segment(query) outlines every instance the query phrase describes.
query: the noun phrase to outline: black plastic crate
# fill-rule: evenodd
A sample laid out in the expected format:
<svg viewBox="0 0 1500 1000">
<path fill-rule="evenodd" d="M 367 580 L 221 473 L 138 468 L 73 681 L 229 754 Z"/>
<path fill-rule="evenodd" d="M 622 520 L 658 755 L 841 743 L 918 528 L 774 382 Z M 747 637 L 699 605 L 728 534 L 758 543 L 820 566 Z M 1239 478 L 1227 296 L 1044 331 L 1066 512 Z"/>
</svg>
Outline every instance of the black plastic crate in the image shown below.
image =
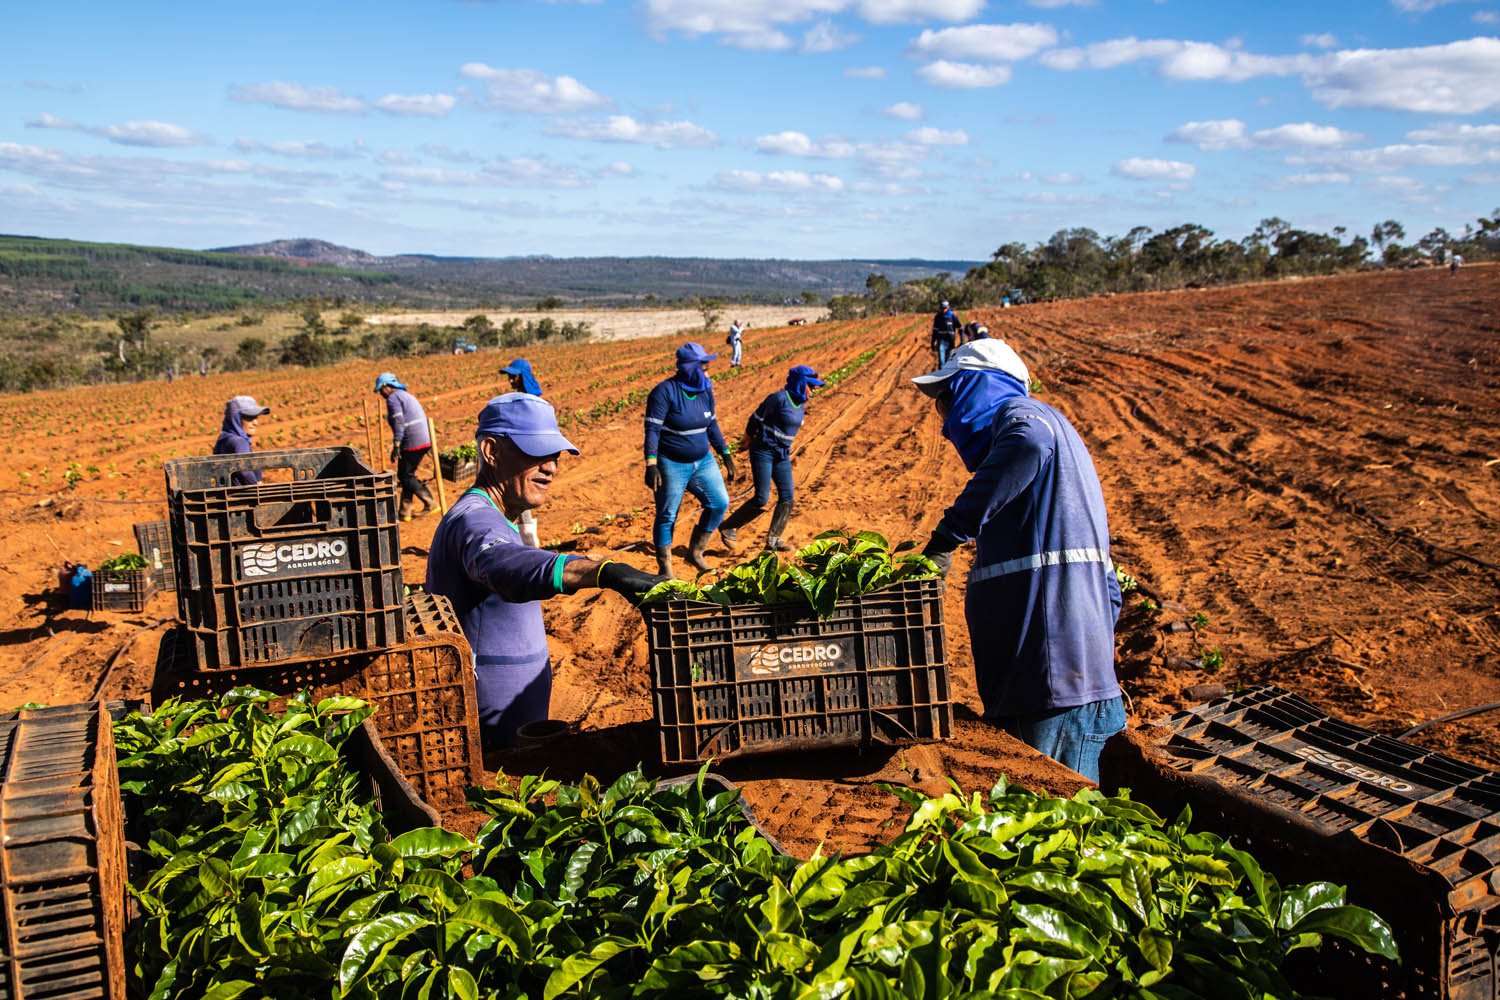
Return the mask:
<svg viewBox="0 0 1500 1000">
<path fill-rule="evenodd" d="M 1400 969 L 1341 948 L 1328 949 L 1310 975 L 1325 993 L 1329 982 L 1341 983 L 1340 996 L 1433 997 L 1442 1000 L 1500 999 L 1500 774 L 1336 719 L 1295 694 L 1270 686 L 1243 692 L 1173 715 L 1143 737 L 1111 741 L 1100 764 L 1106 787 L 1131 786 L 1136 797 L 1169 814 L 1188 804 L 1198 820 L 1238 840 L 1248 840 L 1282 878 L 1329 880 L 1349 885 L 1350 901 L 1372 908 L 1392 923 L 1404 959 Z"/>
<path fill-rule="evenodd" d="M 133 526 L 139 552 L 146 560 L 157 589 L 164 591 L 175 591 L 177 587 L 172 555 L 170 523 L 166 520 L 138 523 Z"/>
<path fill-rule="evenodd" d="M 345 651 L 378 649 L 403 642 L 406 634 L 395 481 L 392 473 L 373 473 L 349 447 L 179 459 L 165 464 L 180 617 L 195 638 L 200 669 L 213 670 L 331 656 Z M 228 485 L 234 471 L 290 471 L 290 479 L 243 486 Z"/>
<path fill-rule="evenodd" d="M 110 713 L 101 702 L 0 713 L 0 996 L 12 1000 L 42 1000 L 46 998 L 121 998 L 125 997 L 123 936 L 126 901 L 126 870 L 123 821 Z"/>
<path fill-rule="evenodd" d="M 438 459 L 441 473 L 444 478 L 452 482 L 461 482 L 475 478 L 477 474 L 477 463 L 475 459 L 460 459 L 440 455 Z"/>
<path fill-rule="evenodd" d="M 94 570 L 91 581 L 92 610 L 116 611 L 137 613 L 143 611 L 149 598 L 155 591 L 153 577 L 149 568 L 129 570 Z"/>
<path fill-rule="evenodd" d="M 946 662 L 941 590 L 938 580 L 910 581 L 837 603 L 831 616 L 822 620 L 806 605 L 730 606 L 680 600 L 644 606 L 654 705 L 663 763 L 687 763 L 759 752 L 869 743 L 878 738 L 895 741 L 947 739 L 952 733 L 952 713 Z"/>
</svg>

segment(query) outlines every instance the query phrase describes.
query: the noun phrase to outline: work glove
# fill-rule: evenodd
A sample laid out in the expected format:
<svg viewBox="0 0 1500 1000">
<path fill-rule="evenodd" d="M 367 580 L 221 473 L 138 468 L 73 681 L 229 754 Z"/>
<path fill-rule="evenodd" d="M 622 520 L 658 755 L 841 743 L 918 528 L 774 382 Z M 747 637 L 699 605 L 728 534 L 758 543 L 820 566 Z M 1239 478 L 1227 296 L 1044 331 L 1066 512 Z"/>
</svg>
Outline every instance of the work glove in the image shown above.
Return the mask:
<svg viewBox="0 0 1500 1000">
<path fill-rule="evenodd" d="M 936 565 L 941 575 L 945 578 L 950 570 L 954 551 L 960 543 L 945 531 L 940 524 L 933 532 L 922 554 Z"/>
<path fill-rule="evenodd" d="M 393 446 L 390 455 L 390 460 L 392 463 L 399 461 L 400 455 L 400 450 L 399 446 Z"/>
<path fill-rule="evenodd" d="M 646 486 L 654 493 L 660 490 L 662 483 L 662 478 L 660 468 L 654 464 L 648 464 L 645 469 L 644 481 Z"/>
<path fill-rule="evenodd" d="M 668 578 L 639 570 L 625 563 L 614 561 L 605 561 L 599 568 L 597 582 L 600 587 L 613 590 L 635 603 L 641 595 Z"/>
<path fill-rule="evenodd" d="M 728 482 L 733 483 L 737 478 L 737 474 L 733 458 L 731 453 L 726 451 L 721 456 L 724 468 L 725 477 Z"/>
</svg>

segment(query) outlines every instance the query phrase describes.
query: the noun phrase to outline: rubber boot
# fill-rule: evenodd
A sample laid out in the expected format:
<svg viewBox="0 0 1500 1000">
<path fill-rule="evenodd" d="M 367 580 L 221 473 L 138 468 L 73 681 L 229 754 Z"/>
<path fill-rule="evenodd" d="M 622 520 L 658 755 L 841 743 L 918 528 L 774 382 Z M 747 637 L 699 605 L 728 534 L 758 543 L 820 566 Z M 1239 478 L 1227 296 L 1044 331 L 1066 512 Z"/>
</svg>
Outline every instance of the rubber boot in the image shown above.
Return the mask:
<svg viewBox="0 0 1500 1000">
<path fill-rule="evenodd" d="M 784 542 L 782 536 L 790 517 L 792 510 L 792 501 L 779 501 L 774 510 L 768 533 L 766 547 L 771 550 L 780 552 L 789 550 L 790 546 Z"/>
<path fill-rule="evenodd" d="M 435 502 L 433 497 L 429 488 L 425 483 L 421 483 L 416 492 L 416 498 L 421 500 L 423 508 L 420 515 L 426 515 L 435 509 Z"/>
<path fill-rule="evenodd" d="M 737 542 L 737 529 L 751 522 L 761 514 L 765 508 L 750 500 L 728 515 L 720 525 L 719 530 L 721 537 L 727 542 L 732 543 Z"/>
<path fill-rule="evenodd" d="M 409 494 L 403 493 L 401 497 L 398 514 L 401 521 L 409 523 L 412 519 L 413 496 Z"/>
<path fill-rule="evenodd" d="M 656 556 L 658 569 L 658 573 L 663 576 L 669 578 L 674 578 L 672 560 L 670 550 L 670 546 L 656 546 Z"/>
<path fill-rule="evenodd" d="M 710 533 L 705 531 L 700 527 L 694 527 L 690 542 L 689 549 L 686 560 L 689 564 L 701 572 L 707 571 L 711 568 L 705 559 Z"/>
</svg>

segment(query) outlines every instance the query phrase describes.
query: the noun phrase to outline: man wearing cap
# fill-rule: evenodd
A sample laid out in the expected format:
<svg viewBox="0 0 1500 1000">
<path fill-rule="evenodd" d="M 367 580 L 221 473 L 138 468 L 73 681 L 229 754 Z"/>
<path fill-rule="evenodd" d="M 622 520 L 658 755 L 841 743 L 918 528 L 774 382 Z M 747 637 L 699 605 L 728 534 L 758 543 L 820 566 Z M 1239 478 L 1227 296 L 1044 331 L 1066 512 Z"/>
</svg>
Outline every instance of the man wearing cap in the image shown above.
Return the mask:
<svg viewBox="0 0 1500 1000">
<path fill-rule="evenodd" d="M 1125 726 L 1126 716 L 1114 669 L 1114 630 L 1122 599 L 1109 554 L 1109 533 L 1101 486 L 1084 442 L 1059 410 L 1028 396 L 1029 372 L 1022 360 L 1000 339 L 984 339 L 959 348 L 939 370 L 913 380 L 935 401 L 944 418 L 943 431 L 972 477 L 936 527 L 924 552 L 946 570 L 958 545 L 975 540 L 976 552 L 965 595 L 965 609 L 984 717 L 1092 780 L 1099 781 L 1098 761 L 1103 742 Z"/>
<path fill-rule="evenodd" d="M 220 433 L 213 448 L 213 455 L 253 453 L 252 438 L 256 432 L 255 423 L 259 417 L 269 413 L 271 409 L 260 405 L 251 395 L 234 396 L 226 405 Z M 231 474 L 231 485 L 253 485 L 262 482 L 262 473 L 257 470 L 242 470 Z"/>
<path fill-rule="evenodd" d="M 552 406 L 541 398 L 523 393 L 508 393 L 491 399 L 480 413 L 476 433 L 479 467 L 475 484 L 458 499 L 437 526 L 430 548 L 426 585 L 428 592 L 449 597 L 473 651 L 482 736 L 486 748 L 514 745 L 518 726 L 548 717 L 551 686 L 550 659 L 540 600 L 590 587 L 610 588 L 633 600 L 662 579 L 619 562 L 594 560 L 524 546 L 516 523 L 521 513 L 544 503 L 557 472 L 560 453 L 579 451 L 560 433 Z"/>
<path fill-rule="evenodd" d="M 676 373 L 653 388 L 647 398 L 644 427 L 645 483 L 654 494 L 656 510 L 652 535 L 660 574 L 672 575 L 671 548 L 674 528 L 684 491 L 693 494 L 703 507 L 690 541 L 687 562 L 701 572 L 710 569 L 705 557 L 708 540 L 721 523 L 728 506 L 728 495 L 714 453 L 721 457 L 728 480 L 735 480 L 734 462 L 716 416 L 713 386 L 704 366 L 718 356 L 707 353 L 701 345 L 690 341 L 676 351 Z"/>
<path fill-rule="evenodd" d="M 431 449 L 431 438 L 424 410 L 420 403 L 392 373 L 386 372 L 377 376 L 374 391 L 385 398 L 393 441 L 391 460 L 397 465 L 397 479 L 401 487 L 400 516 L 403 521 L 411 521 L 414 498 L 423 503 L 422 516 L 436 508 L 430 491 L 415 472 Z"/>
<path fill-rule="evenodd" d="M 511 390 L 539 397 L 543 394 L 529 361 L 523 358 L 517 358 L 501 369 L 501 373 L 507 376 Z M 528 509 L 521 516 L 518 522 L 521 535 L 524 543 L 535 548 L 540 546 L 539 528 L 534 512 Z"/>
<path fill-rule="evenodd" d="M 932 349 L 934 350 L 939 368 L 945 364 L 954 347 L 963 325 L 960 319 L 952 310 L 948 301 L 943 300 L 934 318 L 931 330 Z"/>
<path fill-rule="evenodd" d="M 791 461 L 791 446 L 805 419 L 805 404 L 812 389 L 826 384 L 810 366 L 799 365 L 790 369 L 784 389 L 768 395 L 748 420 L 745 433 L 754 486 L 754 495 L 721 523 L 720 532 L 727 541 L 736 542 L 737 529 L 758 518 L 768 505 L 772 483 L 776 486 L 777 502 L 769 527 L 766 549 L 785 551 L 788 547 L 783 536 L 794 503 L 794 486 Z"/>
</svg>

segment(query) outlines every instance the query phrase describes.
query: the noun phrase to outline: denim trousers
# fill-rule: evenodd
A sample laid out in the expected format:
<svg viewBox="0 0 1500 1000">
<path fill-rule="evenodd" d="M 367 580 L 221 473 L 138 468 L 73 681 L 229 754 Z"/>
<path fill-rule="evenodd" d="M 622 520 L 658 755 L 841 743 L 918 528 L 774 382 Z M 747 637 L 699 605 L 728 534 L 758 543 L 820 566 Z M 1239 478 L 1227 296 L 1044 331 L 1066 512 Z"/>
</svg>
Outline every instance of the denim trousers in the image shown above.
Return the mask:
<svg viewBox="0 0 1500 1000">
<path fill-rule="evenodd" d="M 760 508 L 769 505 L 771 487 L 774 482 L 779 503 L 790 503 L 794 498 L 794 484 L 790 455 L 778 458 L 771 451 L 752 447 L 749 452 L 754 488 L 753 503 Z"/>
<path fill-rule="evenodd" d="M 1073 707 L 1026 715 L 990 719 L 1012 735 L 1096 783 L 1100 781 L 1099 762 L 1101 750 L 1108 738 L 1124 729 L 1127 719 L 1122 697 L 1117 697 Z"/>
<path fill-rule="evenodd" d="M 699 500 L 703 509 L 697 526 L 709 534 L 717 529 L 727 510 L 729 499 L 718 464 L 711 452 L 694 462 L 679 462 L 659 456 L 657 462 L 662 478 L 662 484 L 655 497 L 656 501 L 653 540 L 658 548 L 664 550 L 670 547 L 680 505 L 685 491 Z"/>
<path fill-rule="evenodd" d="M 952 341 L 944 338 L 935 338 L 934 345 L 937 361 L 937 367 L 940 368 L 945 364 L 948 357 L 954 348 Z"/>
<path fill-rule="evenodd" d="M 736 339 L 732 345 L 732 365 L 737 366 L 741 365 L 743 348 L 741 340 Z"/>
</svg>

